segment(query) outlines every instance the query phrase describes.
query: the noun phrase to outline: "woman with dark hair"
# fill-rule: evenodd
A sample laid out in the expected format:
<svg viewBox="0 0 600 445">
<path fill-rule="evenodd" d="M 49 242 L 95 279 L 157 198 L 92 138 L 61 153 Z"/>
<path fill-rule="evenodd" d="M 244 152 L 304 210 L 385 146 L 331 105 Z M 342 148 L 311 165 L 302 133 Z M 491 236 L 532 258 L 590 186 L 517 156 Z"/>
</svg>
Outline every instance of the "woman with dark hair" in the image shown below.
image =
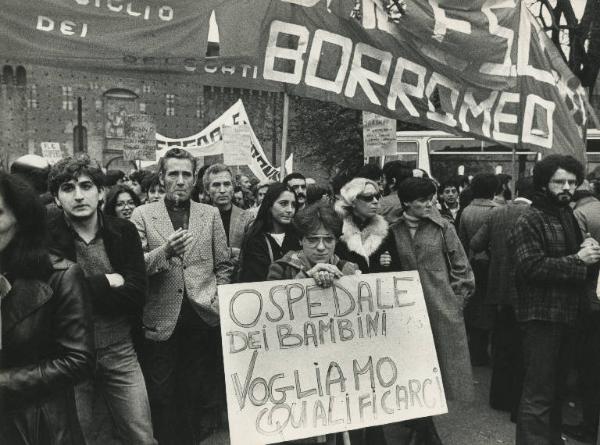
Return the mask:
<svg viewBox="0 0 600 445">
<path fill-rule="evenodd" d="M 129 187 L 125 185 L 117 185 L 112 188 L 108 194 L 103 211 L 107 215 L 129 220 L 135 208 L 141 205 L 141 201 L 135 192 Z"/>
<path fill-rule="evenodd" d="M 301 250 L 288 252 L 281 258 L 272 263 L 266 280 L 276 280 L 306 278 L 314 278 L 317 284 L 325 287 L 330 286 L 333 280 L 342 276 L 356 273 L 360 269 L 353 263 L 341 260 L 334 252 L 337 240 L 341 233 L 342 222 L 331 206 L 324 202 L 317 202 L 299 211 L 294 218 L 293 224 L 301 238 Z"/>
<path fill-rule="evenodd" d="M 76 415 L 73 386 L 91 373 L 93 338 L 89 301 L 84 292 L 84 278 L 80 267 L 65 260 L 51 262 L 46 246 L 45 210 L 32 189 L 20 179 L 12 175 L 0 173 L 0 291 L 2 328 L 0 339 L 0 444 L 82 444 L 84 440 Z"/>
<path fill-rule="evenodd" d="M 269 186 L 255 219 L 250 228 L 242 246 L 240 264 L 241 264 L 240 281 L 245 282 L 262 281 L 266 280 L 270 264 L 279 259 L 290 250 L 299 250 L 300 246 L 292 221 L 297 209 L 297 199 L 295 193 L 287 184 L 275 183 Z"/>
<path fill-rule="evenodd" d="M 159 175 L 155 173 L 151 173 L 145 177 L 141 187 L 146 195 L 145 203 L 151 203 L 161 201 L 164 197 L 166 193 L 164 186 L 160 183 L 160 179 Z"/>
<path fill-rule="evenodd" d="M 283 280 L 309 278 L 313 278 L 318 286 L 325 287 L 330 287 L 335 279 L 360 272 L 356 264 L 342 260 L 334 253 L 337 240 L 341 234 L 342 226 L 342 221 L 330 205 L 325 202 L 317 202 L 299 211 L 294 218 L 293 224 L 301 237 L 301 249 L 296 251 L 289 251 L 281 258 L 272 263 L 269 269 L 267 280 Z M 365 429 L 349 431 L 352 444 L 358 445 L 371 443 L 381 445 L 385 445 L 382 435 L 377 436 L 377 440 L 366 441 L 362 440 Z M 316 438 L 309 438 L 302 441 L 304 443 L 317 443 Z M 380 426 L 368 430 L 381 431 Z M 375 439 L 372 435 L 368 437 Z"/>
<path fill-rule="evenodd" d="M 471 401 L 474 395 L 473 380 L 463 316 L 462 312 L 468 299 L 474 290 L 474 277 L 466 255 L 456 233 L 453 224 L 433 210 L 436 187 L 430 179 L 422 178 L 408 178 L 399 185 L 398 194 L 404 211 L 399 221 L 391 227 L 386 246 L 391 255 L 391 264 L 388 270 L 395 271 L 418 270 L 422 286 L 447 399 Z M 417 444 L 435 445 L 441 443 L 431 418 L 424 418 L 404 423 L 413 428 Z"/>
</svg>

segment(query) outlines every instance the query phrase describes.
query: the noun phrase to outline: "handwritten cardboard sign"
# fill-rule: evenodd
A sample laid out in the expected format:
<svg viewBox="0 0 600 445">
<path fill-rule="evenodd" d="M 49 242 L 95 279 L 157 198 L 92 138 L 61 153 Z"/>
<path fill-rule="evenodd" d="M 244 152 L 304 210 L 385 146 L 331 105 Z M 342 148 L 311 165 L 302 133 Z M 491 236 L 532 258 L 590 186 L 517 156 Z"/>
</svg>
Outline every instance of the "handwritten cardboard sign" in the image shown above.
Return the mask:
<svg viewBox="0 0 600 445">
<path fill-rule="evenodd" d="M 124 126 L 124 132 L 125 136 L 123 150 L 123 160 L 155 160 L 157 147 L 156 138 L 156 126 L 152 120 L 151 116 L 143 114 L 131 114 L 126 116 Z"/>
<path fill-rule="evenodd" d="M 392 155 L 396 154 L 397 149 L 396 136 L 396 120 L 368 112 L 363 112 L 363 133 L 364 155 L 368 157 L 372 156 L 376 156 Z"/>
<path fill-rule="evenodd" d="M 445 413 L 447 409 L 440 372 L 418 273 L 408 272 L 346 276 L 337 281 L 331 289 L 321 289 L 310 279 L 239 284 L 218 286 L 231 444 L 261 444 L 285 441 Z"/>
<path fill-rule="evenodd" d="M 250 128 L 247 124 L 240 124 L 242 125 L 226 126 L 222 128 L 224 162 L 227 165 L 246 165 L 250 164 L 252 158 L 251 153 L 252 142 Z"/>
<path fill-rule="evenodd" d="M 63 154 L 60 145 L 60 143 L 56 142 L 41 142 L 42 156 L 47 160 L 50 165 L 54 165 L 63 158 Z"/>
</svg>

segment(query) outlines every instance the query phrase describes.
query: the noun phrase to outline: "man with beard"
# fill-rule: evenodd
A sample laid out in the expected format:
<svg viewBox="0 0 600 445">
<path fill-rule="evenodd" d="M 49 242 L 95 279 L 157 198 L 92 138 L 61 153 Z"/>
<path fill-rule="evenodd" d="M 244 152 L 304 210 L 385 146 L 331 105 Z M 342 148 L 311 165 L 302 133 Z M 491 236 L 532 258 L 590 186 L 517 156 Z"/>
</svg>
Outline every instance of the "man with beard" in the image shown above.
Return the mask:
<svg viewBox="0 0 600 445">
<path fill-rule="evenodd" d="M 509 237 L 509 245 L 514 258 L 516 274 L 517 299 L 515 309 L 523 334 L 524 382 L 517 420 L 516 445 L 555 445 L 564 443 L 561 437 L 562 405 L 567 374 L 570 365 L 568 341 L 573 326 L 579 322 L 579 316 L 585 304 L 585 288 L 589 273 L 589 267 L 600 260 L 600 245 L 590 237 L 584 241 L 577 222 L 569 205 L 576 188 L 583 180 L 583 166 L 571 156 L 552 155 L 535 164 L 533 176 L 535 190 L 530 208 L 519 218 Z"/>
<path fill-rule="evenodd" d="M 282 182 L 290 187 L 296 193 L 298 206 L 297 211 L 301 210 L 306 204 L 306 189 L 307 191 L 306 178 L 302 174 L 295 172 L 286 176 Z"/>
</svg>

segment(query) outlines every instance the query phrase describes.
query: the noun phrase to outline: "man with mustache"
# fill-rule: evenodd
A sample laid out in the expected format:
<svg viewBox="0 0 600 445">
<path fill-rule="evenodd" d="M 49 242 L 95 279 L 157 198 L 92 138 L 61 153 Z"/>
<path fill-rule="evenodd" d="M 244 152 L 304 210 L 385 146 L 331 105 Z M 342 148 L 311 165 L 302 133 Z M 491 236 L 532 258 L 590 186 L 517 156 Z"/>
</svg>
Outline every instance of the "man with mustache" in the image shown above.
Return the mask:
<svg viewBox="0 0 600 445">
<path fill-rule="evenodd" d="M 297 212 L 306 206 L 306 194 L 307 188 L 306 179 L 301 173 L 295 172 L 287 175 L 282 182 L 290 187 L 295 193 L 297 197 L 297 201 L 298 205 Z"/>
<path fill-rule="evenodd" d="M 516 316 L 523 334 L 524 381 L 517 421 L 516 445 L 555 445 L 564 443 L 561 437 L 562 409 L 567 373 L 570 365 L 569 340 L 573 327 L 579 323 L 581 314 L 586 310 L 585 291 L 587 280 L 596 274 L 591 267 L 600 260 L 600 245 L 591 238 L 584 239 L 570 206 L 576 187 L 583 182 L 583 166 L 571 156 L 551 155 L 536 164 L 533 174 L 535 191 L 530 208 L 519 218 L 509 237 L 509 245 L 515 261 L 517 298 L 515 304 Z"/>
<path fill-rule="evenodd" d="M 141 237 L 149 283 L 148 295 L 143 313 L 144 344 L 142 362 L 147 383 L 155 435 L 160 444 L 199 443 L 221 425 L 221 415 L 226 409 L 218 306 L 217 285 L 230 283 L 232 268 L 226 235 L 218 208 L 192 201 L 191 196 L 196 179 L 196 159 L 185 150 L 174 148 L 169 150 L 159 162 L 159 178 L 167 193 L 163 200 L 137 207 L 131 218 Z"/>
<path fill-rule="evenodd" d="M 95 352 L 94 375 L 92 379 L 76 387 L 75 394 L 79 419 L 87 442 L 91 444 L 97 427 L 93 410 L 94 400 L 100 392 L 108 406 L 115 427 L 115 432 L 122 443 L 156 444 L 153 434 L 149 402 L 144 379 L 133 343 L 131 331 L 140 318 L 147 288 L 143 253 L 139 236 L 133 224 L 126 220 L 106 215 L 99 209 L 99 204 L 104 197 L 104 174 L 97 168 L 92 166 L 88 159 L 75 159 L 67 158 L 53 166 L 49 175 L 49 188 L 60 211 L 53 212 L 49 220 L 51 253 L 79 264 L 85 273 L 92 306 L 95 338 Z"/>
</svg>

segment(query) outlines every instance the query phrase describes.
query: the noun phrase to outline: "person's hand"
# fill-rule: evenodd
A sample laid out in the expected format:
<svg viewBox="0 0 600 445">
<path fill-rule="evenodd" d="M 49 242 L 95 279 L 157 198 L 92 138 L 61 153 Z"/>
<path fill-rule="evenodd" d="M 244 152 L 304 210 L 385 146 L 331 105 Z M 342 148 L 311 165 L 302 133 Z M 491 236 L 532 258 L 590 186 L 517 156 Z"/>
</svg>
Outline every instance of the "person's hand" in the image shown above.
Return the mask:
<svg viewBox="0 0 600 445">
<path fill-rule="evenodd" d="M 238 259 L 240 255 L 240 248 L 232 247 L 230 248 L 231 258 L 236 259 Z"/>
<path fill-rule="evenodd" d="M 379 262 L 380 260 L 380 265 L 383 267 L 389 267 L 391 264 L 391 256 L 389 252 L 387 251 L 385 251 L 380 257 Z"/>
<path fill-rule="evenodd" d="M 117 288 L 123 286 L 125 283 L 124 279 L 122 275 L 118 273 L 110 273 L 112 274 L 107 274 L 105 275 L 108 281 L 111 288 Z"/>
<path fill-rule="evenodd" d="M 580 250 L 576 255 L 587 265 L 591 265 L 597 263 L 600 259 L 600 246 L 596 245 L 587 245 Z"/>
<path fill-rule="evenodd" d="M 335 265 L 324 263 L 319 263 L 305 273 L 310 277 L 313 278 L 318 286 L 325 288 L 330 287 L 333 283 L 334 280 L 343 276 L 342 272 Z"/>
<path fill-rule="evenodd" d="M 592 237 L 591 234 L 587 233 L 586 233 L 585 237 L 580 247 L 583 248 L 587 246 L 600 246 L 600 245 L 597 240 Z"/>
<path fill-rule="evenodd" d="M 168 259 L 174 256 L 183 256 L 187 248 L 191 243 L 193 239 L 192 234 L 186 230 L 180 228 L 168 237 L 167 242 L 165 246 L 165 250 L 167 258 Z"/>
</svg>

